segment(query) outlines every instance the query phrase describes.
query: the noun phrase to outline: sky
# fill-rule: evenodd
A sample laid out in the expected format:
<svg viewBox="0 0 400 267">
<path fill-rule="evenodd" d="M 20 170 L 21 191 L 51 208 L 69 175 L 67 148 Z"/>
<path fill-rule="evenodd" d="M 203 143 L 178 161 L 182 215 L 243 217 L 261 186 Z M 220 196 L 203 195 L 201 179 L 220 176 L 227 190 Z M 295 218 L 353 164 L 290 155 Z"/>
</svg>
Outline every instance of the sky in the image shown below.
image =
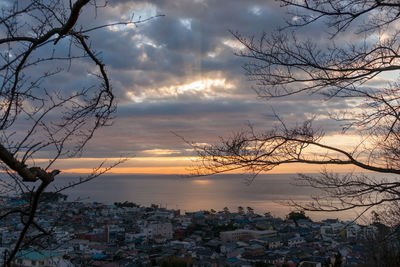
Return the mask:
<svg viewBox="0 0 400 267">
<path fill-rule="evenodd" d="M 153 18 L 146 22 L 135 25 L 121 26 L 111 26 L 88 33 L 92 48 L 101 53 L 100 57 L 106 66 L 118 102 L 118 106 L 112 126 L 98 130 L 79 159 L 61 159 L 56 166 L 65 172 L 89 172 L 105 159 L 110 163 L 121 158 L 129 159 L 111 171 L 115 173 L 180 174 L 191 172 L 189 166 L 195 164 L 195 153 L 181 138 L 198 143 L 212 143 L 252 124 L 257 129 L 269 129 L 278 122 L 273 114 L 278 114 L 289 125 L 294 125 L 316 115 L 315 126 L 323 129 L 328 137 L 327 141 L 345 147 L 359 140 L 358 136 L 341 137 L 339 124 L 328 119 L 330 112 L 345 109 L 348 104 L 344 101 L 327 101 L 319 96 L 302 95 L 274 100 L 260 99 L 252 89 L 253 83 L 247 79 L 242 66 L 247 60 L 235 55 L 242 47 L 229 31 L 238 32 L 247 36 L 260 36 L 263 32 L 269 34 L 286 24 L 285 20 L 293 19 L 287 14 L 287 10 L 276 1 L 248 0 L 152 0 L 122 1 L 112 0 L 103 8 L 95 9 L 91 6 L 85 7 L 78 23 L 87 27 L 125 21 Z M 91 66 L 79 61 L 74 63 L 64 77 L 69 82 L 68 86 L 79 86 L 86 83 Z M 273 172 L 315 172 L 319 170 L 318 166 L 293 165 L 279 167 Z M 306 36 L 317 40 L 325 30 L 324 26 L 318 23 L 300 32 L 300 36 Z M 377 83 L 387 82 L 382 77 Z M 45 153 L 42 160 L 46 161 Z"/>
</svg>

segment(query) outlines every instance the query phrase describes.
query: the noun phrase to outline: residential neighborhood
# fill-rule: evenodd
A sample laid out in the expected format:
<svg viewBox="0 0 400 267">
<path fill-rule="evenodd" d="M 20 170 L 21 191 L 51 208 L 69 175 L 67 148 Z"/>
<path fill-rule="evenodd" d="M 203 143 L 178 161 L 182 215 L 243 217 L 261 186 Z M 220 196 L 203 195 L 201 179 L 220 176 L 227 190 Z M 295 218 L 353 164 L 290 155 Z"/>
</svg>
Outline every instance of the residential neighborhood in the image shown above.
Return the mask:
<svg viewBox="0 0 400 267">
<path fill-rule="evenodd" d="M 33 227 L 26 236 L 25 241 L 29 244 L 16 254 L 14 266 L 24 267 L 33 266 L 97 266 L 115 267 L 152 266 L 308 266 L 356 266 L 362 262 L 368 250 L 368 241 L 377 231 L 377 227 L 372 225 L 359 225 L 353 222 L 344 222 L 337 219 L 329 219 L 314 223 L 302 213 L 292 213 L 305 217 L 298 219 L 272 217 L 268 212 L 262 215 L 256 214 L 249 206 L 246 213 L 241 206 L 235 211 L 231 211 L 227 208 L 221 211 L 212 210 L 183 213 L 179 210 L 162 208 L 154 204 L 149 207 L 140 206 L 130 202 L 116 203 L 109 205 L 100 203 L 70 202 L 63 199 L 42 203 L 38 211 L 37 223 L 52 234 L 43 235 Z M 1 255 L 7 255 L 15 243 L 23 226 L 18 216 L 0 222 Z M 11 209 L 28 205 L 25 200 L 3 197 L 0 202 L 3 209 Z"/>
</svg>

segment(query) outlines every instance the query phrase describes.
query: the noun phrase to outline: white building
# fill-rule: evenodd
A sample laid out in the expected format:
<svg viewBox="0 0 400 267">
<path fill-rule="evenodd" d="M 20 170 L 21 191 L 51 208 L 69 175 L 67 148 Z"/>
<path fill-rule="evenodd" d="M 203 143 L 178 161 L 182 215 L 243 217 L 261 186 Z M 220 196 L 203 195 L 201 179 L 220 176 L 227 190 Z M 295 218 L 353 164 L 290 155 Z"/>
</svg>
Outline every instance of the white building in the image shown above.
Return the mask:
<svg viewBox="0 0 400 267">
<path fill-rule="evenodd" d="M 173 228 L 171 223 L 169 222 L 152 222 L 141 229 L 141 233 L 135 235 L 143 236 L 149 239 L 153 239 L 157 237 L 163 237 L 167 239 L 172 239 L 173 235 Z"/>
<path fill-rule="evenodd" d="M 329 240 L 339 236 L 344 229 L 345 227 L 345 225 L 340 223 L 333 223 L 333 224 L 322 226 L 321 225 L 320 232 L 320 233 L 323 239 L 325 239 Z"/>
<path fill-rule="evenodd" d="M 358 225 L 353 223 L 354 224 L 351 224 L 347 225 L 345 229 L 346 229 L 346 237 L 349 238 L 357 238 L 358 235 L 361 229 L 362 228 Z"/>
<path fill-rule="evenodd" d="M 297 247 L 306 242 L 304 238 L 300 236 L 297 236 L 293 238 L 288 240 L 288 246 L 291 247 Z"/>
</svg>

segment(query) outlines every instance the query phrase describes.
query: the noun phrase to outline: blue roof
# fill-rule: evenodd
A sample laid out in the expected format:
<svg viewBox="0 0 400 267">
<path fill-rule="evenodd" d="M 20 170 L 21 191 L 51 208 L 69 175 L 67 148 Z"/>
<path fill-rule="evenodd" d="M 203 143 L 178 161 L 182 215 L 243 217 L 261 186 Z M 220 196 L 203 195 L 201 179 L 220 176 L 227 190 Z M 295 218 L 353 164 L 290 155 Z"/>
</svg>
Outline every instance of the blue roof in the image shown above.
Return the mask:
<svg viewBox="0 0 400 267">
<path fill-rule="evenodd" d="M 51 251 L 41 250 L 43 251 L 24 250 L 19 252 L 18 252 L 15 257 L 21 259 L 38 260 L 49 259 L 47 258 L 57 257 L 63 255 L 59 252 Z"/>
<path fill-rule="evenodd" d="M 21 204 L 25 204 L 29 203 L 25 200 L 9 200 L 5 202 L 8 204 L 17 205 Z"/>
<path fill-rule="evenodd" d="M 360 259 L 349 257 L 345 259 L 349 262 L 352 262 L 356 263 L 360 261 L 358 260 Z"/>
<path fill-rule="evenodd" d="M 245 219 L 235 219 L 234 221 L 237 223 L 243 223 L 247 224 L 251 223 L 249 220 Z"/>
<path fill-rule="evenodd" d="M 233 263 L 238 261 L 238 259 L 236 258 L 227 258 L 226 261 L 231 262 Z"/>
<path fill-rule="evenodd" d="M 96 254 L 92 255 L 92 258 L 95 259 L 103 259 L 107 258 L 107 255 L 103 254 Z"/>
</svg>

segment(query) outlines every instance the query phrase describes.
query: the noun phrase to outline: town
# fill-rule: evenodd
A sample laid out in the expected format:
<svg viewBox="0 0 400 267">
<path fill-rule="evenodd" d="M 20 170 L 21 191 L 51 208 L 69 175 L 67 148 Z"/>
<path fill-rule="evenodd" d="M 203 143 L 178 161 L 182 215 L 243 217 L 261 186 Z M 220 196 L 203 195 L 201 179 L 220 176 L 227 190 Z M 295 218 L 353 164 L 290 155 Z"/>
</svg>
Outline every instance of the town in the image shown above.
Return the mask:
<svg viewBox="0 0 400 267">
<path fill-rule="evenodd" d="M 237 211 L 230 211 L 227 207 L 220 211 L 213 210 L 182 213 L 178 210 L 162 208 L 154 204 L 149 207 L 144 207 L 130 202 L 116 203 L 109 205 L 99 203 L 71 202 L 66 200 L 66 196 L 59 194 L 60 197 L 42 202 L 37 215 L 36 224 L 48 232 L 47 236 L 34 227 L 24 237 L 27 244 L 16 255 L 13 266 L 104 266 L 108 267 L 127 266 L 294 266 L 356 266 L 363 261 L 366 252 L 371 253 L 367 241 L 377 233 L 376 225 L 361 226 L 353 222 L 343 222 L 337 219 L 328 219 L 318 222 L 313 222 L 302 212 L 291 212 L 285 219 L 272 217 L 268 212 L 262 215 L 255 214 L 251 207 L 238 207 Z M 7 251 L 11 250 L 16 241 L 23 226 L 18 215 L 1 220 L 1 255 L 7 255 Z M 3 211 L 29 206 L 28 202 L 22 199 L 2 197 L 0 201 Z"/>
</svg>

